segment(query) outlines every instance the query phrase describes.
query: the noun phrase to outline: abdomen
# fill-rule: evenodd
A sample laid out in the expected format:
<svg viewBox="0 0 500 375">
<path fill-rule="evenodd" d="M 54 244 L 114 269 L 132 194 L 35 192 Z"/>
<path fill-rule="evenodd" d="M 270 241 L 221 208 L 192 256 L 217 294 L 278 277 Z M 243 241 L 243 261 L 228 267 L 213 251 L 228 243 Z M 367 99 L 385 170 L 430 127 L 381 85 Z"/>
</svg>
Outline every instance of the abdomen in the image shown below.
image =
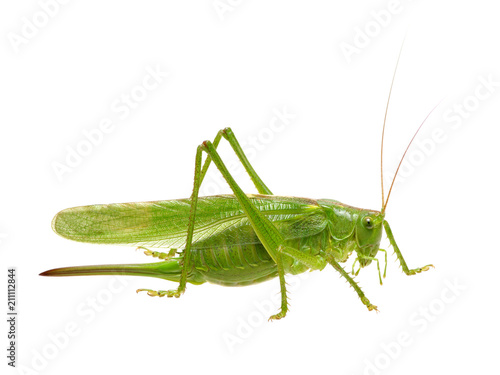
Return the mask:
<svg viewBox="0 0 500 375">
<path fill-rule="evenodd" d="M 244 286 L 258 283 L 277 277 L 277 265 L 261 243 L 245 244 L 239 244 L 237 239 L 232 238 L 235 244 L 219 243 L 220 239 L 211 243 L 205 242 L 204 246 L 196 245 L 191 249 L 192 261 L 195 272 L 208 282 L 226 286 Z M 329 233 L 325 230 L 315 235 L 285 241 L 286 245 L 311 255 L 318 255 L 321 249 L 326 249 L 329 245 Z M 309 270 L 306 266 L 294 260 L 288 256 L 283 256 L 285 273 L 298 274 Z"/>
<path fill-rule="evenodd" d="M 276 265 L 261 243 L 255 244 L 237 245 L 224 245 L 213 248 L 195 248 L 191 250 L 192 260 L 196 273 L 200 274 L 206 281 L 215 284 L 226 286 L 244 286 L 259 283 L 273 278 L 277 276 L 277 269 Z"/>
</svg>

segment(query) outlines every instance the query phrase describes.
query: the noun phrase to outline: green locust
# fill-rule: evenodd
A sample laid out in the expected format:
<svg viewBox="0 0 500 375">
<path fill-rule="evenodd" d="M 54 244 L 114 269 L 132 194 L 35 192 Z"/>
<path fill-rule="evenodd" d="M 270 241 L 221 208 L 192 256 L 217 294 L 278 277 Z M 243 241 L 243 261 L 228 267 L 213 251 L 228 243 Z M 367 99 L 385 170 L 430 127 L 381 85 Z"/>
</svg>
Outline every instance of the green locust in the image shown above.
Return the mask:
<svg viewBox="0 0 500 375">
<path fill-rule="evenodd" d="M 389 225 L 385 218 L 385 211 L 399 166 L 385 202 L 382 177 L 382 207 L 380 211 L 356 208 L 331 199 L 313 199 L 273 195 L 251 166 L 231 129 L 227 128 L 219 131 L 213 142 L 207 141 L 198 146 L 195 161 L 194 189 L 190 198 L 186 199 L 131 203 L 95 205 L 70 208 L 59 212 L 52 221 L 52 229 L 62 237 L 79 242 L 136 246 L 144 250 L 145 254 L 162 260 L 154 263 L 65 267 L 42 272 L 42 276 L 111 275 L 129 275 L 154 277 L 180 283 L 177 289 L 156 291 L 148 289 L 138 289 L 152 296 L 178 297 L 185 292 L 187 283 L 200 284 L 207 282 L 225 286 L 247 286 L 278 277 L 281 291 L 281 307 L 279 312 L 268 319 L 272 320 L 284 318 L 288 309 L 285 274 L 298 274 L 311 270 L 323 270 L 328 263 L 352 286 L 367 309 L 379 311 L 369 300 L 355 281 L 341 265 L 355 252 L 355 263 L 359 263 L 359 268 L 355 273 L 353 264 L 352 274 L 357 275 L 360 269 L 376 261 L 381 285 L 382 280 L 377 253 L 382 250 L 385 256 L 384 278 L 387 265 L 387 251 L 379 248 L 383 228 L 406 275 L 412 275 L 428 270 L 432 265 L 409 269 L 396 243 Z M 245 194 L 228 171 L 216 150 L 221 138 L 227 139 L 260 194 Z M 209 166 L 213 161 L 234 194 L 199 197 L 199 190 Z M 208 155 L 202 165 L 202 153 Z"/>
</svg>

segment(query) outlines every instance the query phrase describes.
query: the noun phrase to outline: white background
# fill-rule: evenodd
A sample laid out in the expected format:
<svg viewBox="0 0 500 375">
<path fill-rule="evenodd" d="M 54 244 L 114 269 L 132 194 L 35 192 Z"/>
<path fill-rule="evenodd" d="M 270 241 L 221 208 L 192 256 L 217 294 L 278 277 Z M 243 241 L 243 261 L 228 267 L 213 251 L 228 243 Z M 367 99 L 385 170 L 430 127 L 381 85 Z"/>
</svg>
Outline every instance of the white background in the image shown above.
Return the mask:
<svg viewBox="0 0 500 375">
<path fill-rule="evenodd" d="M 213 1 L 183 2 L 73 1 L 43 11 L 44 0 L 1 3 L 0 16 L 2 36 L 0 66 L 1 177 L 0 217 L 2 281 L 8 266 L 18 267 L 18 369 L 9 373 L 71 374 L 108 373 L 236 373 L 399 374 L 482 373 L 497 365 L 499 328 L 498 313 L 498 165 L 500 66 L 498 11 L 492 1 L 401 1 L 388 19 L 389 1 Z M 391 174 L 410 138 L 432 107 L 443 100 L 417 137 L 427 155 L 416 145 L 408 152 L 413 161 L 395 187 L 385 215 L 410 268 L 433 263 L 437 268 L 417 276 L 405 277 L 389 251 L 388 276 L 381 288 L 374 265 L 362 270 L 357 280 L 381 313 L 369 312 L 332 268 L 290 280 L 291 311 L 284 320 L 267 324 L 267 318 L 277 307 L 261 314 L 255 304 L 267 305 L 280 289 L 276 280 L 245 288 L 225 288 L 213 285 L 189 286 L 186 294 L 175 301 L 134 293 L 137 288 L 168 289 L 177 285 L 156 279 L 128 278 L 121 284 L 111 277 L 67 278 L 41 278 L 37 273 L 60 266 L 152 261 L 132 248 L 81 244 L 60 238 L 50 230 L 51 217 L 63 208 L 91 204 L 183 198 L 191 195 L 195 147 L 229 125 L 254 156 L 251 161 L 274 194 L 336 199 L 354 206 L 380 209 L 380 135 L 385 106 L 397 56 L 406 35 L 387 123 L 385 172 Z M 112 120 L 113 130 L 59 180 L 53 163 L 65 163 L 69 148 L 75 149 L 86 139 L 82 132 L 96 129 L 104 118 Z M 127 115 L 113 111 L 113 103 L 131 92 L 147 96 Z M 150 68 L 170 73 L 156 88 L 145 92 L 140 87 Z M 445 117 L 460 105 L 469 108 L 454 122 Z M 272 122 L 277 110 L 295 115 L 286 122 Z M 355 37 L 360 48 L 347 59 L 341 48 L 355 44 Z M 255 191 L 242 173 L 236 176 L 247 192 Z M 235 161 L 227 146 L 220 148 L 225 160 Z M 435 131 L 441 132 L 441 144 L 429 143 Z M 360 30 L 372 33 L 361 47 Z M 217 171 L 206 178 L 217 189 Z M 7 348 L 6 324 L 0 342 Z M 65 336 L 68 325 L 73 328 L 72 337 Z M 250 146 L 251 137 L 257 137 L 258 146 Z M 490 78 L 491 88 L 479 87 Z M 230 192 L 223 184 L 216 192 Z M 25 25 L 36 22 L 36 31 Z M 381 247 L 389 247 L 385 235 Z M 2 355 L 2 369 L 8 360 Z"/>
</svg>

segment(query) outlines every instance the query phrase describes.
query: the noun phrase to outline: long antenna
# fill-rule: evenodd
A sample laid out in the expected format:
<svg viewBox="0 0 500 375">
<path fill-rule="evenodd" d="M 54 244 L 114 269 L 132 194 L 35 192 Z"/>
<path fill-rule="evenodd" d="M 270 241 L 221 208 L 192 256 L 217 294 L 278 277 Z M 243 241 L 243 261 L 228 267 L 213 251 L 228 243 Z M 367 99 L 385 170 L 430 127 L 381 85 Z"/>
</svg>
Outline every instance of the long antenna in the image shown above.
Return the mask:
<svg viewBox="0 0 500 375">
<path fill-rule="evenodd" d="M 384 118 L 382 134 L 381 145 L 381 181 L 382 203 L 382 208 L 383 206 L 384 208 L 384 192 L 383 169 L 383 156 L 384 140 L 385 128 L 388 111 L 391 95 L 393 87 L 399 62 L 403 48 L 405 39 L 404 38 L 399 52 L 399 53 L 391 84 L 386 107 Z M 384 211 L 383 207 L 382 213 Z"/>
<path fill-rule="evenodd" d="M 401 166 L 405 156 L 411 145 L 416 136 L 428 118 L 441 102 L 441 100 L 439 103 L 434 106 L 422 122 L 421 124 L 411 139 L 399 163 L 397 168 L 388 193 L 386 202 L 383 205 L 382 211 L 380 212 L 385 212 L 386 207 L 389 200 L 390 195 L 400 167 Z"/>
</svg>

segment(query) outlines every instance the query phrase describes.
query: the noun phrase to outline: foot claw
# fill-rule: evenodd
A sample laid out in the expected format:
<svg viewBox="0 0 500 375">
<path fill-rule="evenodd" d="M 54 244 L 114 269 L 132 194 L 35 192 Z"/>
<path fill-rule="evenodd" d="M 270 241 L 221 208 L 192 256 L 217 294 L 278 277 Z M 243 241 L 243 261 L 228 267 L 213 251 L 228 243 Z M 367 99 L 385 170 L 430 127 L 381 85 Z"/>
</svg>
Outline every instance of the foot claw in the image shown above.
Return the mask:
<svg viewBox="0 0 500 375">
<path fill-rule="evenodd" d="M 138 289 L 137 288 L 136 293 L 142 292 L 144 292 L 142 291 L 147 292 L 148 295 L 153 297 L 156 296 L 160 296 L 159 292 L 157 291 L 156 291 L 149 289 Z"/>
<path fill-rule="evenodd" d="M 149 289 L 137 289 L 136 293 L 138 293 L 143 291 L 147 292 L 148 295 L 152 297 L 159 296 L 157 297 L 162 297 L 167 296 L 168 298 L 172 297 L 176 297 L 176 298 L 180 297 L 181 293 L 177 290 L 173 290 L 163 291 L 165 290 L 156 291 Z"/>
<path fill-rule="evenodd" d="M 361 299 L 363 304 L 367 307 L 369 311 L 376 310 L 374 311 L 379 312 L 378 307 L 372 304 L 371 304 L 369 300 L 365 297 L 364 297 Z"/>
<path fill-rule="evenodd" d="M 268 321 L 280 320 L 281 319 L 285 317 L 286 313 L 286 312 L 281 311 L 277 314 L 275 314 L 270 317 L 269 317 Z"/>
<path fill-rule="evenodd" d="M 174 298 L 179 298 L 181 294 L 182 293 L 177 290 L 168 290 L 170 291 L 166 291 L 166 296 L 169 298 L 176 297 Z"/>
<path fill-rule="evenodd" d="M 164 260 L 169 260 L 174 257 L 177 253 L 177 249 L 172 249 L 167 253 L 149 250 L 142 247 L 139 247 L 135 250 L 143 249 L 146 256 L 151 256 L 154 258 L 158 258 Z"/>
<path fill-rule="evenodd" d="M 435 268 L 434 265 L 430 264 L 423 267 L 415 269 L 409 270 L 408 275 L 414 275 L 418 273 L 425 272 L 423 271 L 428 271 L 431 267 L 434 268 Z"/>
</svg>

